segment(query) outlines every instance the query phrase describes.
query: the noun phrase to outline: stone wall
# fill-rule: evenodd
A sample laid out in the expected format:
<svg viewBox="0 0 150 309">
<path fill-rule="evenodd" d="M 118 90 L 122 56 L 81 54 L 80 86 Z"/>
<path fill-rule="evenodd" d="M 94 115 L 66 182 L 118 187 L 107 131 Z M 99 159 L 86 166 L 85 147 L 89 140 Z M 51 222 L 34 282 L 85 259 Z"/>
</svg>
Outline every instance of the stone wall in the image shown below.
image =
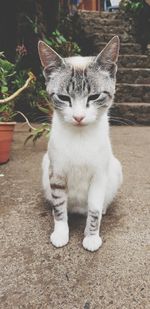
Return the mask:
<svg viewBox="0 0 150 309">
<path fill-rule="evenodd" d="M 72 36 L 79 44 L 81 46 L 83 55 L 97 55 L 114 35 L 119 35 L 121 42 L 120 54 L 118 63 L 117 86 L 114 106 L 112 110 L 112 114 L 125 119 L 129 119 L 130 123 L 135 122 L 141 124 L 150 124 L 150 56 L 147 54 L 142 54 L 141 46 L 136 41 L 136 32 L 135 21 L 131 16 L 120 11 L 115 13 L 101 12 L 96 12 L 80 11 L 72 20 Z"/>
</svg>

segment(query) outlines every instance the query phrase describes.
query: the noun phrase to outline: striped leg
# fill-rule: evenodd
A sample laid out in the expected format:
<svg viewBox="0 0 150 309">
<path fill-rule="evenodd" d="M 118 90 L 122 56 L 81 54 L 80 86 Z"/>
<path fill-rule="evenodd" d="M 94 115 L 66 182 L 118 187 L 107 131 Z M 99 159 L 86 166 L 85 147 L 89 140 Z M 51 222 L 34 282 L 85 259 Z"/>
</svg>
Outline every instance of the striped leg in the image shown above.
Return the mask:
<svg viewBox="0 0 150 309">
<path fill-rule="evenodd" d="M 67 217 L 67 190 L 65 181 L 63 177 L 58 175 L 51 175 L 50 178 L 50 182 L 52 197 L 53 205 L 54 225 L 54 230 L 52 234 L 51 235 L 50 239 L 53 245 L 57 247 L 61 247 L 67 244 L 69 240 L 68 215 Z"/>
<path fill-rule="evenodd" d="M 102 241 L 99 235 L 100 219 L 101 218 L 100 213 L 98 210 L 89 210 L 86 224 L 85 233 L 84 231 L 85 237 L 83 241 L 83 247 L 88 250 L 91 251 L 96 251 L 101 246 L 102 242 Z"/>
<path fill-rule="evenodd" d="M 86 225 L 85 232 L 85 236 L 87 236 L 92 235 L 90 236 L 97 234 L 98 231 L 99 233 L 99 228 L 100 222 L 99 222 L 100 220 L 99 215 L 99 211 L 97 210 L 90 210 L 89 208 L 88 215 Z"/>
<path fill-rule="evenodd" d="M 85 236 L 83 240 L 83 247 L 88 250 L 91 251 L 95 251 L 102 245 L 102 241 L 100 236 L 99 235 L 100 223 L 102 216 L 102 212 L 104 200 L 105 192 L 105 185 L 106 183 L 104 178 L 104 180 L 94 179 L 89 189 L 88 202 L 88 213 L 85 231 Z"/>
</svg>

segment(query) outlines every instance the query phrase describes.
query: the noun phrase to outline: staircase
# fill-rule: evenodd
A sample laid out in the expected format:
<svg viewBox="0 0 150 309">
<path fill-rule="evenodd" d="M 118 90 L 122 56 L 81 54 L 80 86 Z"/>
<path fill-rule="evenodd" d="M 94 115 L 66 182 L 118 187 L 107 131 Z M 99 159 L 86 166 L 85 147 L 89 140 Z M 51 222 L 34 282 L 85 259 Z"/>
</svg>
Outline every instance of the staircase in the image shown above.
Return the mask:
<svg viewBox="0 0 150 309">
<path fill-rule="evenodd" d="M 78 30 L 80 34 L 79 42 L 85 55 L 97 55 L 114 35 L 119 35 L 121 42 L 120 54 L 118 63 L 117 86 L 114 105 L 111 112 L 112 116 L 127 120 L 129 124 L 135 123 L 142 124 L 150 124 L 150 56 L 142 54 L 140 45 L 136 43 L 135 36 L 135 32 L 132 19 L 118 12 L 113 13 L 103 12 L 96 12 L 80 11 L 78 14 L 78 19 L 75 24 L 78 25 Z"/>
</svg>

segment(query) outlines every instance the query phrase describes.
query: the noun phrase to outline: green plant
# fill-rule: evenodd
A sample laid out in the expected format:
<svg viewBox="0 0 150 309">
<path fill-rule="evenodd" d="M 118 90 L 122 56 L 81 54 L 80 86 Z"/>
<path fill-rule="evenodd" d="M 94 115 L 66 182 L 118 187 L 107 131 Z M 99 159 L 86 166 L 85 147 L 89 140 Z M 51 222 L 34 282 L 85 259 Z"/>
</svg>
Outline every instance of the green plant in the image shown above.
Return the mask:
<svg viewBox="0 0 150 309">
<path fill-rule="evenodd" d="M 46 43 L 53 48 L 56 52 L 60 53 L 61 56 L 67 57 L 79 54 L 81 52 L 80 48 L 77 43 L 73 42 L 71 38 L 68 39 L 70 40 L 66 40 L 64 36 L 57 30 L 54 32 L 53 32 L 50 38 L 45 38 L 45 43 Z"/>
<path fill-rule="evenodd" d="M 44 136 L 47 138 L 49 137 L 50 131 L 50 126 L 48 122 L 44 122 L 42 123 L 37 127 L 32 126 L 29 122 L 27 118 L 23 113 L 19 112 L 22 115 L 29 127 L 29 134 L 24 143 L 25 145 L 30 139 L 35 144 L 36 141 L 43 136 Z M 52 115 L 53 111 L 53 108 L 51 103 L 49 100 L 48 95 L 46 91 L 41 89 L 38 93 L 38 102 L 36 102 L 36 105 L 39 110 L 43 113 L 50 119 Z"/>
<path fill-rule="evenodd" d="M 28 99 L 30 96 L 33 106 L 34 104 L 44 113 L 50 115 L 52 112 L 52 108 L 48 98 L 48 96 L 45 90 L 43 90 L 43 84 L 39 81 L 35 81 L 35 77 L 32 73 L 28 73 L 29 76 L 25 83 L 25 79 L 27 72 L 21 70 L 17 71 L 16 67 L 17 66 L 6 60 L 3 53 L 1 51 L 0 56 L 0 122 L 8 122 L 12 121 L 14 116 L 17 114 L 21 114 L 24 118 L 30 129 L 30 133 L 25 141 L 25 145 L 31 138 L 34 143 L 42 136 L 48 136 L 50 131 L 50 127 L 49 127 L 48 123 L 43 123 L 38 127 L 33 127 L 29 122 L 26 116 L 22 112 L 18 111 L 14 112 L 15 102 L 19 95 L 25 89 L 30 85 L 31 86 L 28 92 Z"/>
<path fill-rule="evenodd" d="M 122 9 L 126 11 L 130 12 L 134 14 L 136 14 L 140 11 L 143 6 L 143 1 L 133 0 L 122 0 L 120 4 L 121 9 Z"/>
<path fill-rule="evenodd" d="M 0 56 L 0 98 L 4 98 L 8 96 L 10 91 L 8 86 L 9 82 L 13 76 L 14 76 L 16 72 L 15 71 L 15 65 L 5 59 L 4 55 L 1 51 Z"/>
<path fill-rule="evenodd" d="M 20 79 L 15 69 L 15 65 L 10 62 L 6 59 L 5 58 L 3 53 L 1 51 L 0 56 L 0 122 L 7 122 L 12 121 L 16 113 L 14 111 L 14 104 L 15 106 L 14 100 L 19 96 L 22 91 L 28 87 L 31 81 L 35 80 L 34 74 L 30 73 L 29 72 L 29 76 L 25 83 L 25 78 Z"/>
<path fill-rule="evenodd" d="M 14 64 L 13 64 L 6 60 L 3 53 L 1 51 L 0 56 L 0 99 L 3 99 L 9 96 L 10 95 L 9 82 L 14 75 L 15 75 Z M 11 121 L 11 120 L 14 116 L 14 102 L 10 102 L 12 103 L 4 104 L 0 104 L 0 122 L 4 121 L 6 122 Z"/>
<path fill-rule="evenodd" d="M 29 132 L 30 132 L 29 136 L 25 139 L 24 146 L 29 140 L 33 140 L 31 141 L 35 144 L 37 140 L 43 136 L 45 136 L 47 138 L 49 137 L 50 131 L 50 127 L 48 123 L 43 123 L 38 127 L 37 128 L 32 126 L 31 128 L 30 126 Z"/>
<path fill-rule="evenodd" d="M 12 121 L 16 113 L 14 111 L 14 103 L 12 102 L 8 104 L 0 104 L 0 122 L 8 122 Z"/>
</svg>

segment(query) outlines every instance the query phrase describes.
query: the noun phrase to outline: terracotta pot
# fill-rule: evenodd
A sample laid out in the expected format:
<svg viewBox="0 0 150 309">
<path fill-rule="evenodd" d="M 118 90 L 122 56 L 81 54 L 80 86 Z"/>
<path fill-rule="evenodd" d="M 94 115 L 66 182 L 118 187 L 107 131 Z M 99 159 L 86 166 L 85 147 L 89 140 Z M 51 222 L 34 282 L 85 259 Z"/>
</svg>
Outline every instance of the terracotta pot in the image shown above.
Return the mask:
<svg viewBox="0 0 150 309">
<path fill-rule="evenodd" d="M 9 160 L 10 151 L 11 147 L 12 140 L 13 138 L 13 134 L 14 128 L 16 123 L 14 122 L 0 122 L 0 164 L 5 163 Z"/>
<path fill-rule="evenodd" d="M 90 11 L 94 10 L 94 12 L 97 8 L 97 1 L 95 0 L 90 1 L 92 0 L 84 0 L 83 3 L 84 10 L 90 10 Z"/>
</svg>

